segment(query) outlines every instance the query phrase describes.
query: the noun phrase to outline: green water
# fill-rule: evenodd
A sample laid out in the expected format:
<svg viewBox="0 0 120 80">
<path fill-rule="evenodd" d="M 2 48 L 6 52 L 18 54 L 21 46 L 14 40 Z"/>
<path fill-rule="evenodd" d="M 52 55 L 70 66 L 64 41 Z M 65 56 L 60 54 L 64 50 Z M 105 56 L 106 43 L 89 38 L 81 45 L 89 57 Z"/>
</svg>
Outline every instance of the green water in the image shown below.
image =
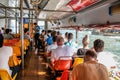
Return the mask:
<svg viewBox="0 0 120 80">
<path fill-rule="evenodd" d="M 92 35 L 90 31 L 79 31 L 78 34 L 78 42 L 79 46 L 82 46 L 82 40 L 83 38 L 86 34 L 89 35 L 90 41 L 89 47 L 90 49 L 93 45 L 93 41 L 97 39 L 102 39 L 105 43 L 104 52 L 108 52 L 112 54 L 114 55 L 110 57 L 114 57 L 113 58 L 117 64 L 116 64 L 119 69 L 120 69 L 120 61 L 119 63 L 120 59 L 120 55 L 119 57 L 120 53 L 120 36 L 108 36 L 96 35 Z M 70 32 L 74 34 L 74 40 L 76 40 L 75 37 L 76 33 L 75 35 L 76 31 L 74 30 L 60 30 L 60 32 L 64 35 L 65 32 Z"/>
</svg>

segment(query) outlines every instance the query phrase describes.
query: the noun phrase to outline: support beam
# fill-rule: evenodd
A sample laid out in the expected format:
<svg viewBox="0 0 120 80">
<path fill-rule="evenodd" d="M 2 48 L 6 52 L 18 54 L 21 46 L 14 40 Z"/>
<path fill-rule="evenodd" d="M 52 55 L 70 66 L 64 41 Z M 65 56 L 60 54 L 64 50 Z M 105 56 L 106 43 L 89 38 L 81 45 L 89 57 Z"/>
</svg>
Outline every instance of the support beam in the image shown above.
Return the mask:
<svg viewBox="0 0 120 80">
<path fill-rule="evenodd" d="M 39 21 L 47 21 L 56 20 L 58 19 L 44 19 L 38 18 Z M 7 18 L 4 16 L 0 16 L 0 20 L 1 19 Z M 31 18 L 25 17 L 23 18 L 30 19 L 37 19 L 35 18 Z M 15 17 L 6 17 L 8 18 L 15 19 Z M 18 17 L 16 18 L 20 18 L 22 17 Z"/>
<path fill-rule="evenodd" d="M 7 21 L 8 23 L 7 18 L 7 9 L 5 9 L 5 29 L 8 28 L 7 23 L 8 25 Z"/>
<path fill-rule="evenodd" d="M 20 18 L 21 16 L 20 25 L 20 29 L 21 41 L 21 46 L 22 58 L 22 69 L 24 69 L 24 34 L 23 21 L 23 0 L 20 0 Z"/>
<path fill-rule="evenodd" d="M 48 30 L 48 23 L 49 22 L 45 21 L 45 25 L 44 29 L 47 30 Z"/>
<path fill-rule="evenodd" d="M 51 12 L 63 12 L 72 13 L 76 13 L 73 11 L 69 11 L 57 10 L 51 10 L 43 9 L 39 9 L 40 11 Z M 0 6 L 0 8 L 4 8 L 11 9 L 20 9 L 20 7 L 10 7 Z M 36 10 L 33 8 L 23 8 L 23 10 Z"/>
<path fill-rule="evenodd" d="M 18 29 L 17 25 L 17 21 L 18 21 L 17 17 L 17 13 L 16 12 L 15 19 L 16 19 L 15 24 L 15 31 L 17 35 L 17 27 Z"/>
</svg>

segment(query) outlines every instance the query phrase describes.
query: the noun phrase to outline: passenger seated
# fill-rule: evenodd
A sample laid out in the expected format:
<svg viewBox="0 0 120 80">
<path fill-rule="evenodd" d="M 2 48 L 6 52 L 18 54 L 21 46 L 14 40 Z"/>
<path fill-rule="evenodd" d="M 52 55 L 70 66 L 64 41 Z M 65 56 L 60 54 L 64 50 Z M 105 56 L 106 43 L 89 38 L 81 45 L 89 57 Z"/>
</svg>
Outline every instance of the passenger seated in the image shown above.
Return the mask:
<svg viewBox="0 0 120 80">
<path fill-rule="evenodd" d="M 82 41 L 83 47 L 84 48 L 79 48 L 77 51 L 77 55 L 83 57 L 89 48 L 88 49 L 89 39 L 88 35 L 85 35 L 85 36 Z"/>
<path fill-rule="evenodd" d="M 61 37 L 58 37 L 57 41 L 57 45 L 58 47 L 56 49 L 52 50 L 51 59 L 52 63 L 55 63 L 53 62 L 57 60 L 62 56 L 73 56 L 73 51 L 72 47 L 68 46 L 66 46 L 64 45 L 64 41 L 63 37 L 59 36 Z"/>
<path fill-rule="evenodd" d="M 13 39 L 14 38 L 10 33 L 10 29 L 6 29 L 5 32 L 5 34 L 3 34 L 5 40 L 6 39 Z"/>
<path fill-rule="evenodd" d="M 77 44 L 71 39 L 73 39 L 73 35 L 74 34 L 70 33 L 68 35 L 68 41 L 66 42 L 65 43 L 66 46 L 71 46 L 72 47 L 74 52 L 76 53 L 78 45 L 77 47 Z"/>
<path fill-rule="evenodd" d="M 48 30 L 48 34 L 47 32 L 48 38 L 46 40 L 47 45 L 49 45 L 53 44 L 51 33 L 51 30 Z"/>
<path fill-rule="evenodd" d="M 4 69 L 7 70 L 10 75 L 12 74 L 12 72 L 9 67 L 8 63 L 10 56 L 12 56 L 13 51 L 11 47 L 5 46 L 3 46 L 3 43 L 4 39 L 2 35 L 0 35 L 0 69 Z"/>
<path fill-rule="evenodd" d="M 84 63 L 77 65 L 73 70 L 70 76 L 70 80 L 109 80 L 108 72 L 105 66 L 97 62 L 97 56 L 96 52 L 92 51 L 93 50 L 88 50 L 85 55 L 84 58 Z"/>
<path fill-rule="evenodd" d="M 108 52 L 104 52 L 103 49 L 104 51 L 104 41 L 100 39 L 96 39 L 94 42 L 94 45 L 93 50 L 96 51 L 98 57 L 97 58 L 98 62 L 105 65 L 108 69 L 112 69 L 111 68 L 116 66 L 115 63 L 114 59 L 112 58 Z"/>
<path fill-rule="evenodd" d="M 29 36 L 29 31 L 26 27 L 24 30 L 24 39 L 26 39 L 30 41 L 31 41 L 30 34 Z"/>
<path fill-rule="evenodd" d="M 57 48 L 57 36 L 53 36 L 52 40 L 53 38 L 53 44 L 48 46 L 47 48 L 47 52 L 48 54 L 51 53 L 52 50 Z"/>
<path fill-rule="evenodd" d="M 58 60 L 59 60 L 60 57 L 65 56 L 73 56 L 73 50 L 70 46 L 66 46 L 64 45 L 64 41 L 63 37 L 59 36 L 57 40 L 57 45 L 58 47 L 56 49 L 52 50 L 51 55 L 51 61 L 49 65 L 49 67 L 53 72 L 54 70 L 54 62 Z M 66 59 L 73 59 L 69 57 L 70 58 L 66 57 L 68 58 L 63 58 Z"/>
</svg>

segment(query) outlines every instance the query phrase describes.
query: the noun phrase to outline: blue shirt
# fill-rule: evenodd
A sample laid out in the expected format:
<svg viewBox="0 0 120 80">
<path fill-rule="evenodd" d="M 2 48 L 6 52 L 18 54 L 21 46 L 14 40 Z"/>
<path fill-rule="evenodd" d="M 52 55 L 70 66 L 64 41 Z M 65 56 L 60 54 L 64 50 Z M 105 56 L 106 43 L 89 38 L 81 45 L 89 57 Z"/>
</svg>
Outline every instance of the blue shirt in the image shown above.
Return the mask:
<svg viewBox="0 0 120 80">
<path fill-rule="evenodd" d="M 40 26 L 37 25 L 35 28 L 35 33 L 39 33 L 40 29 Z"/>
<path fill-rule="evenodd" d="M 52 36 L 49 36 L 46 40 L 47 44 L 49 45 L 53 44 Z"/>
</svg>

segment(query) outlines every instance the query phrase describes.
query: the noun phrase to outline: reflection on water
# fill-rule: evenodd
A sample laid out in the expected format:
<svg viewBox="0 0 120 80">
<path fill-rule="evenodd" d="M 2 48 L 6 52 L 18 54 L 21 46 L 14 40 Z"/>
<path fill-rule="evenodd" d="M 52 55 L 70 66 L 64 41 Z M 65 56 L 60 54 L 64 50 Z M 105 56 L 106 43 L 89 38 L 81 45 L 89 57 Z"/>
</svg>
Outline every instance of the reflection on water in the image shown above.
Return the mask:
<svg viewBox="0 0 120 80">
<path fill-rule="evenodd" d="M 90 43 L 89 47 L 90 49 L 93 45 L 93 41 L 97 39 L 102 39 L 105 43 L 105 47 L 104 52 L 106 52 L 111 53 L 111 57 L 115 60 L 117 66 L 120 70 L 120 65 L 119 60 L 120 62 L 120 55 L 119 57 L 120 51 L 120 36 L 108 36 L 96 35 L 92 35 L 90 31 L 79 31 L 78 34 L 78 42 L 79 46 L 82 46 L 82 40 L 85 35 L 88 34 L 90 38 Z M 74 30 L 63 30 L 59 31 L 63 34 L 66 32 L 72 32 L 74 35 L 74 39 L 75 41 L 75 37 L 76 33 L 75 35 L 76 31 Z"/>
</svg>

